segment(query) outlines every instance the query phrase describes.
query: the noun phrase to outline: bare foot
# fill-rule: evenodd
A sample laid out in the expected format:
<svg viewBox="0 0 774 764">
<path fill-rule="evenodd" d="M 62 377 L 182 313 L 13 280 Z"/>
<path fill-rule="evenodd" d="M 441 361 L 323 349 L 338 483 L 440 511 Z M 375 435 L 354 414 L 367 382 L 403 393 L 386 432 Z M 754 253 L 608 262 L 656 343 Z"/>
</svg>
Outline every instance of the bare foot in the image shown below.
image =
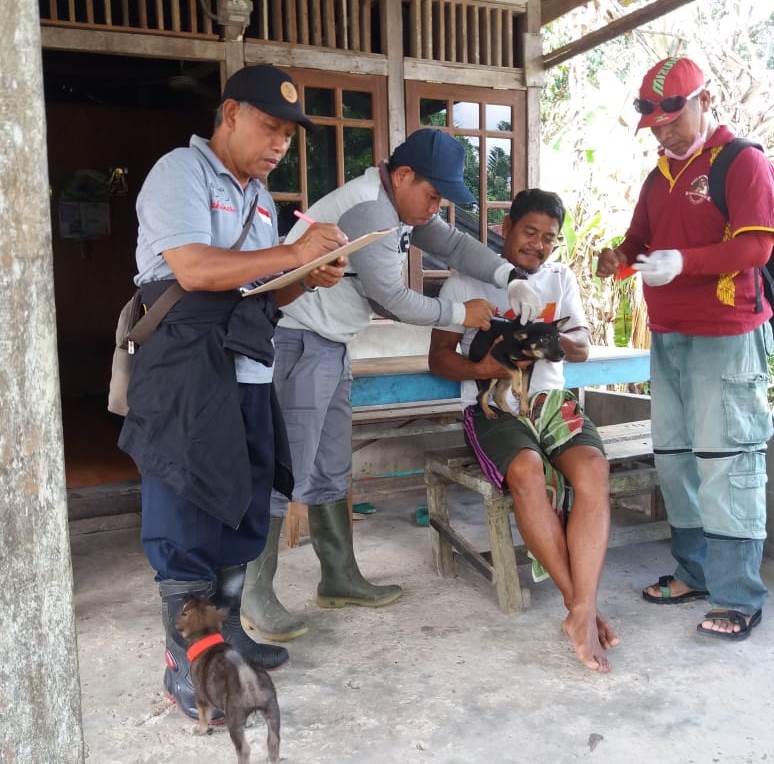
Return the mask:
<svg viewBox="0 0 774 764">
<path fill-rule="evenodd" d="M 596 622 L 599 640 L 601 645 L 605 650 L 616 646 L 620 643 L 620 639 L 615 631 L 606 620 L 605 621 L 598 611 L 596 617 Z"/>
<path fill-rule="evenodd" d="M 597 613 L 592 609 L 572 608 L 562 625 L 562 629 L 569 638 L 580 661 L 589 669 L 605 673 L 610 671 L 611 667 L 606 657 L 600 640 L 597 623 Z"/>
</svg>

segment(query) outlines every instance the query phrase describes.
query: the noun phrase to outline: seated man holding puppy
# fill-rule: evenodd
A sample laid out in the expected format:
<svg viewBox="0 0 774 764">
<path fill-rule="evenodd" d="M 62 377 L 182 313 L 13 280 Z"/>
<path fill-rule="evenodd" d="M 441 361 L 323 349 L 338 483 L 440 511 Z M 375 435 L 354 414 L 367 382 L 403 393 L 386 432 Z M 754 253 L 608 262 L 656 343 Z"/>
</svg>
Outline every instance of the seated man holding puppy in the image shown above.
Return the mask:
<svg viewBox="0 0 774 764">
<path fill-rule="evenodd" d="M 568 614 L 562 626 L 584 666 L 604 673 L 611 669 L 604 650 L 617 644 L 619 638 L 597 611 L 597 592 L 606 550 L 609 528 L 608 465 L 600 438 L 592 422 L 583 413 L 573 395 L 564 389 L 563 361 L 535 360 L 529 384 L 529 403 L 519 412 L 517 400 L 509 394 L 509 412 L 493 406 L 496 416 L 490 419 L 475 401 L 476 381 L 512 376 L 490 353 L 477 363 L 468 358 L 469 349 L 477 330 L 456 325 L 433 330 L 428 363 L 433 374 L 462 382 L 465 436 L 486 476 L 499 488 L 511 490 L 518 529 L 532 555 L 554 580 L 562 594 Z M 586 361 L 589 351 L 589 333 L 575 276 L 565 264 L 546 261 L 558 243 L 565 210 L 557 194 L 531 188 L 516 195 L 503 226 L 505 260 L 528 273 L 527 282 L 540 297 L 540 306 L 518 300 L 518 294 L 455 272 L 443 286 L 440 297 L 456 301 L 485 298 L 510 319 L 518 315 L 521 324 L 538 318 L 548 322 L 564 318 L 558 339 L 567 361 Z M 549 501 L 546 480 L 566 479 L 572 486 L 573 504 L 565 527 L 561 501 Z"/>
</svg>

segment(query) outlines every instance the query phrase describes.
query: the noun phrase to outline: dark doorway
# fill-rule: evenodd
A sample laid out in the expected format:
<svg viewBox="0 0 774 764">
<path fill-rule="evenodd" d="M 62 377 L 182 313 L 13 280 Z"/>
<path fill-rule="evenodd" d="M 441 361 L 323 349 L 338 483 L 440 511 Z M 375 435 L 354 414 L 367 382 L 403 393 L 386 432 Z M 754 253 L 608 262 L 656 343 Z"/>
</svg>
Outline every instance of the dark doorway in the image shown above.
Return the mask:
<svg viewBox="0 0 774 764">
<path fill-rule="evenodd" d="M 187 145 L 191 134 L 209 136 L 220 90 L 219 63 L 137 58 L 43 50 L 43 66 L 46 108 L 54 270 L 67 487 L 80 495 L 95 487 L 102 496 L 111 496 L 105 485 L 124 485 L 138 478 L 132 461 L 115 447 L 122 419 L 107 412 L 106 405 L 117 315 L 133 290 L 137 225 L 134 203 L 145 176 L 159 157 L 175 147 Z M 104 509 L 111 512 L 109 498 Z"/>
</svg>

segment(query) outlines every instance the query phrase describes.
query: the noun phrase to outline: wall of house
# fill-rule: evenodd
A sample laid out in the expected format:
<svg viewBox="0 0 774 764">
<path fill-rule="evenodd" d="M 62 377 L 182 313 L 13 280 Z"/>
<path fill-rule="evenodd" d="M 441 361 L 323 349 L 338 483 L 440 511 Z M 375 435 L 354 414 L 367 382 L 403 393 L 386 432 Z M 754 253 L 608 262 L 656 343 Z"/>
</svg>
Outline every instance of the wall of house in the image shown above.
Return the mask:
<svg viewBox="0 0 774 764">
<path fill-rule="evenodd" d="M 210 134 L 212 116 L 205 112 L 132 108 L 80 103 L 50 103 L 46 110 L 58 342 L 62 391 L 65 396 L 107 395 L 116 320 L 122 306 L 132 293 L 132 278 L 136 271 L 134 258 L 137 230 L 135 208 L 136 196 L 147 173 L 160 156 L 176 146 L 186 144 L 191 133 Z M 110 236 L 88 242 L 61 237 L 57 209 L 62 188 L 76 170 L 85 168 L 102 170 L 117 166 L 128 167 L 128 194 L 110 197 Z"/>
</svg>

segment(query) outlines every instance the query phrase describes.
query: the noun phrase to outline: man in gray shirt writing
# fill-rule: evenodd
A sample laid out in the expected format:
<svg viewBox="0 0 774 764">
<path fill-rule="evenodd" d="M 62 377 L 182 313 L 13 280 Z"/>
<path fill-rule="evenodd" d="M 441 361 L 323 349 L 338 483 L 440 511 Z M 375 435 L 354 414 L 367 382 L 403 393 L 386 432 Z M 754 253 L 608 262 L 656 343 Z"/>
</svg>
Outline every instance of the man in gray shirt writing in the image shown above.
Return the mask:
<svg viewBox="0 0 774 764">
<path fill-rule="evenodd" d="M 295 480 L 293 499 L 309 505 L 310 535 L 322 568 L 317 601 L 320 607 L 340 607 L 348 604 L 377 607 L 389 604 L 402 594 L 399 585 L 374 586 L 361 575 L 354 556 L 347 500 L 352 458 L 351 367 L 346 345 L 369 323 L 372 313 L 410 324 L 432 326 L 458 325 L 488 329 L 493 307 L 485 298 L 463 302 L 425 296 L 405 286 L 402 269 L 410 243 L 444 260 L 449 266 L 482 281 L 508 288 L 513 303 L 521 305 L 525 320 L 537 312 L 539 300 L 521 273 L 478 241 L 447 224 L 437 214 L 443 197 L 460 206 L 475 201 L 463 182 L 464 149 L 452 136 L 435 129 L 419 129 L 399 146 L 390 159 L 320 199 L 307 211 L 314 221 L 336 224 L 351 239 L 376 230 L 392 228 L 396 231 L 351 255 L 346 277 L 333 288 L 305 294 L 287 307 L 275 333 L 276 357 L 274 383 L 287 428 Z M 290 640 L 306 632 L 305 623 L 289 614 L 277 599 L 273 589 L 279 531 L 289 502 L 274 492 L 269 539 L 261 556 L 249 565 L 242 600 L 242 623 L 272 640 Z M 307 222 L 298 222 L 290 232 L 285 243 L 293 243 L 307 231 Z"/>
</svg>

